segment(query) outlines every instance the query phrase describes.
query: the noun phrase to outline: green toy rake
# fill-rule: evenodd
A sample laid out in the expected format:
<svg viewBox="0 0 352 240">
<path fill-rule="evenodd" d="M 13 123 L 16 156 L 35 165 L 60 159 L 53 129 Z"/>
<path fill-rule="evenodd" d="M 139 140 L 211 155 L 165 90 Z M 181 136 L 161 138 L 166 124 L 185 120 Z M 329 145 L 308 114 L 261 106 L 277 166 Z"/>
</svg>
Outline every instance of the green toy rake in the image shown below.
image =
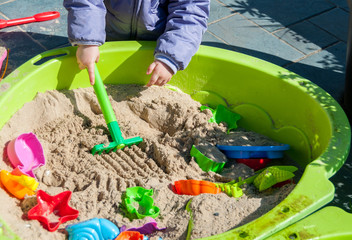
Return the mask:
<svg viewBox="0 0 352 240">
<path fill-rule="evenodd" d="M 99 73 L 97 66 L 95 64 L 95 83 L 93 86 L 96 95 L 111 136 L 111 138 L 114 140 L 108 144 L 103 144 L 95 145 L 91 151 L 92 154 L 98 153 L 99 155 L 103 152 L 109 153 L 111 151 L 117 151 L 118 149 L 122 149 L 126 146 L 130 146 L 134 144 L 138 144 L 144 140 L 140 137 L 137 137 L 126 139 L 123 138 L 113 110 L 110 102 L 105 88 L 102 80 Z"/>
</svg>

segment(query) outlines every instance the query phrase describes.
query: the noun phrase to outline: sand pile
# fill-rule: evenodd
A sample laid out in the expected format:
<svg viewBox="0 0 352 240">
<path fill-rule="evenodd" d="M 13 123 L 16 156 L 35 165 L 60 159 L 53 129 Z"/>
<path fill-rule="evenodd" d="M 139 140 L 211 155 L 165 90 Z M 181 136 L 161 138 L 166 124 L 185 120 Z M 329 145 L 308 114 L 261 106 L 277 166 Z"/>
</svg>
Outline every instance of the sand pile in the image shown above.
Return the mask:
<svg viewBox="0 0 352 240">
<path fill-rule="evenodd" d="M 8 141 L 25 132 L 34 132 L 42 143 L 46 159 L 46 165 L 36 170 L 36 175 L 40 183 L 39 188 L 52 195 L 68 190 L 73 192 L 70 206 L 80 211 L 79 219 L 63 224 L 57 232 L 51 233 L 46 230 L 36 221 L 26 220 L 26 212 L 37 203 L 35 197 L 29 197 L 21 201 L 10 196 L 4 191 L 0 190 L 0 201 L 8 203 L 0 205 L 0 215 L 22 239 L 65 239 L 64 225 L 99 217 L 108 219 L 120 227 L 125 224 L 129 227 L 140 227 L 146 220 L 135 220 L 131 223 L 122 213 L 119 207 L 122 193 L 129 187 L 140 186 L 154 189 L 154 204 L 160 208 L 160 216 L 156 219 L 159 227 L 167 227 L 166 231 L 159 234 L 164 239 L 185 239 L 189 215 L 184 206 L 192 196 L 179 195 L 172 193 L 171 186 L 174 181 L 184 179 L 197 179 L 218 182 L 226 182 L 239 177 L 245 178 L 253 174 L 252 170 L 245 165 L 233 163 L 229 168 L 225 169 L 223 175 L 203 172 L 189 154 L 192 145 L 205 141 L 209 144 L 214 144 L 226 138 L 226 126 L 208 122 L 212 112 L 208 110 L 200 112 L 200 105 L 185 94 L 158 87 L 147 88 L 134 85 L 108 86 L 107 90 L 119 124 L 125 138 L 141 136 L 144 140 L 141 144 L 106 154 L 92 156 L 90 150 L 94 145 L 109 142 L 109 134 L 97 100 L 92 88 L 39 93 L 33 101 L 28 103 L 13 116 L 0 132 L 0 145 L 5 146 Z M 238 199 L 232 198 L 223 193 L 215 195 L 205 194 L 193 197 L 191 208 L 194 215 L 194 229 L 192 233 L 192 239 L 218 234 L 244 224 L 264 214 L 284 199 L 294 186 L 287 185 L 282 188 L 259 193 L 251 186 L 247 186 L 245 195 Z M 4 161 L 0 163 L 0 169 L 13 170 L 6 159 L 6 154 L 2 148 Z M 250 141 L 245 131 L 237 136 L 240 142 Z M 250 137 L 256 138 L 251 132 Z"/>
</svg>

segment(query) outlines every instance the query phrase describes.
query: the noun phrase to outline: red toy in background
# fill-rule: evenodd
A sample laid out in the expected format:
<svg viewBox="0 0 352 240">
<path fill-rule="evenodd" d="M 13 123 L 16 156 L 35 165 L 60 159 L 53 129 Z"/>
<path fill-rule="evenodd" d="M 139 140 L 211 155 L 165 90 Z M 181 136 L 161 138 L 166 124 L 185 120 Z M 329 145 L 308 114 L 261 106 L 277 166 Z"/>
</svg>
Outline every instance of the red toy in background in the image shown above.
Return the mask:
<svg viewBox="0 0 352 240">
<path fill-rule="evenodd" d="M 262 169 L 267 166 L 267 165 L 270 161 L 270 159 L 266 158 L 251 158 L 247 159 L 236 159 L 236 162 L 244 164 L 251 168 L 255 171 Z"/>
<path fill-rule="evenodd" d="M 19 18 L 18 19 L 6 20 L 0 19 L 0 28 L 3 28 L 18 25 L 35 22 L 38 22 L 51 20 L 60 17 L 60 13 L 56 11 L 51 11 L 47 12 L 39 13 L 29 17 Z"/>
</svg>

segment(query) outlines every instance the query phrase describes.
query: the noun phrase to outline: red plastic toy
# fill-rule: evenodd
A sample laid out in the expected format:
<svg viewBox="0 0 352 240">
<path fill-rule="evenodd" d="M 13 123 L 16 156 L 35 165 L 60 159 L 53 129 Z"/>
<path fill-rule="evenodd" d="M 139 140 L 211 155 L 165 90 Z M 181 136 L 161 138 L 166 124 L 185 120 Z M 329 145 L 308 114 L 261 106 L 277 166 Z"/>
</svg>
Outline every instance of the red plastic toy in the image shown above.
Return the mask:
<svg viewBox="0 0 352 240">
<path fill-rule="evenodd" d="M 51 232 L 58 230 L 59 225 L 70 220 L 76 219 L 79 215 L 79 211 L 70 207 L 68 203 L 71 197 L 71 191 L 66 191 L 53 196 L 48 195 L 47 193 L 41 190 L 38 190 L 37 195 L 37 200 L 38 204 L 31 209 L 28 213 L 28 218 L 33 220 L 37 220 L 41 222 L 44 226 L 46 228 Z M 59 217 L 57 222 L 52 222 L 54 221 L 49 220 L 49 216 L 53 214 Z"/>
<path fill-rule="evenodd" d="M 3 28 L 17 25 L 35 22 L 39 22 L 44 21 L 55 19 L 59 17 L 60 17 L 60 13 L 56 11 L 51 11 L 49 12 L 45 12 L 36 14 L 30 17 L 21 18 L 17 19 L 7 20 L 0 19 L 0 28 Z"/>
<path fill-rule="evenodd" d="M 268 163 L 269 163 L 271 159 L 265 158 L 252 158 L 248 159 L 236 159 L 236 162 L 244 164 L 251 168 L 255 171 L 259 170 L 266 167 Z"/>
<path fill-rule="evenodd" d="M 291 179 L 281 182 L 278 183 L 272 186 L 275 188 L 279 188 L 287 184 L 293 184 L 296 182 L 292 179 Z"/>
</svg>

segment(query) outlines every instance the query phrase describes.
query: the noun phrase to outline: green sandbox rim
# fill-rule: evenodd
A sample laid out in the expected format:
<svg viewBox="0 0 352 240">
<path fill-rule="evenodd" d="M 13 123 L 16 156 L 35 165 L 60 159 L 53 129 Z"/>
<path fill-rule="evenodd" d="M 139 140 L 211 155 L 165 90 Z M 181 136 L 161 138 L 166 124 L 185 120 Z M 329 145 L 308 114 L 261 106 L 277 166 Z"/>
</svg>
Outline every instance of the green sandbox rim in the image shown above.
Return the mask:
<svg viewBox="0 0 352 240">
<path fill-rule="evenodd" d="M 313 83 L 281 67 L 253 57 L 223 49 L 201 46 L 186 70 L 178 72 L 169 84 L 175 89 L 179 89 L 203 104 L 215 107 L 219 104 L 227 105 L 231 110 L 241 115 L 238 125 L 268 136 L 277 141 L 288 144 L 293 147 L 287 154 L 305 168 L 302 178 L 289 196 L 267 214 L 245 225 L 222 234 L 203 239 L 264 239 L 294 223 L 321 208 L 334 198 L 334 186 L 328 179 L 336 173 L 344 163 L 350 150 L 351 132 L 347 117 L 340 106 L 330 95 Z M 2 112 L 0 119 L 0 128 L 9 120 L 11 116 L 27 102 L 31 101 L 37 93 L 55 89 L 70 89 L 90 87 L 86 71 L 80 71 L 76 63 L 74 46 L 48 51 L 34 57 L 15 70 L 0 83 L 0 108 Z M 105 84 L 144 84 L 150 79 L 145 73 L 149 63 L 153 60 L 154 42 L 144 42 L 128 41 L 126 42 L 109 42 L 100 47 L 101 55 L 98 67 Z"/>
<path fill-rule="evenodd" d="M 288 239 L 286 240 L 299 239 L 309 239 L 332 240 L 350 240 L 352 237 L 352 215 L 337 207 L 330 206 L 322 209 L 309 216 L 298 222 L 293 224 L 290 226 L 271 236 L 270 235 L 270 239 L 275 240 L 281 240 Z"/>
</svg>

